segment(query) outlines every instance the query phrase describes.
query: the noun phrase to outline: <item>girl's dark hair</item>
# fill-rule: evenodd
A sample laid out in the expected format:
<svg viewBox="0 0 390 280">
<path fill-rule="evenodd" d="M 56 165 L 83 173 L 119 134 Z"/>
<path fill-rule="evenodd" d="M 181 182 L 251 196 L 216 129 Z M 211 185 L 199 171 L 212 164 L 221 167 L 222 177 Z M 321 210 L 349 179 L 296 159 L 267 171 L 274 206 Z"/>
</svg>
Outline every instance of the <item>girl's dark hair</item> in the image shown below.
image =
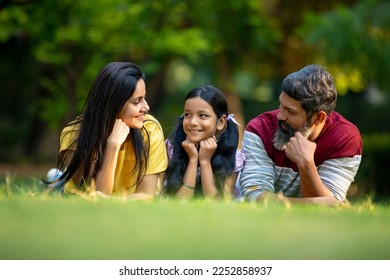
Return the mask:
<svg viewBox="0 0 390 280">
<path fill-rule="evenodd" d="M 103 159 L 103 154 L 107 144 L 107 140 L 112 130 L 119 113 L 126 102 L 133 94 L 140 79 L 145 80 L 145 76 L 141 69 L 135 64 L 126 62 L 113 62 L 108 64 L 100 71 L 95 79 L 85 102 L 82 115 L 68 125 L 69 126 L 75 125 L 80 127 L 76 132 L 78 136 L 69 148 L 75 152 L 71 155 L 72 158 L 69 165 L 65 166 L 67 153 L 58 157 L 58 167 L 62 170 L 66 167 L 63 174 L 60 178 L 63 185 L 71 179 L 80 166 L 83 166 L 83 179 L 96 176 L 102 165 Z M 137 170 L 137 183 L 140 181 L 145 172 L 149 150 L 149 141 L 144 141 L 142 130 L 130 128 L 129 136 L 134 150 L 136 161 L 135 166 L 128 173 L 135 173 Z M 144 128 L 142 128 L 148 140 L 149 136 Z M 92 163 L 95 163 L 94 167 L 91 174 L 91 169 Z M 82 182 L 76 188 L 80 188 L 83 186 Z"/>
<path fill-rule="evenodd" d="M 218 146 L 211 160 L 213 172 L 219 190 L 222 194 L 222 183 L 227 176 L 233 173 L 235 166 L 235 160 L 239 137 L 237 125 L 231 120 L 226 122 L 227 126 L 218 139 Z M 181 185 L 189 159 L 187 154 L 181 144 L 186 139 L 186 135 L 183 129 L 183 117 L 179 117 L 172 133 L 169 137 L 169 141 L 173 147 L 173 155 L 169 162 L 166 172 L 166 193 L 169 195 L 174 195 Z M 227 102 L 223 93 L 216 87 L 210 85 L 197 88 L 189 92 L 185 98 L 184 102 L 189 99 L 199 97 L 210 105 L 218 118 L 224 115 L 228 116 L 228 109 Z M 201 194 L 200 178 L 197 178 L 196 195 Z"/>
</svg>

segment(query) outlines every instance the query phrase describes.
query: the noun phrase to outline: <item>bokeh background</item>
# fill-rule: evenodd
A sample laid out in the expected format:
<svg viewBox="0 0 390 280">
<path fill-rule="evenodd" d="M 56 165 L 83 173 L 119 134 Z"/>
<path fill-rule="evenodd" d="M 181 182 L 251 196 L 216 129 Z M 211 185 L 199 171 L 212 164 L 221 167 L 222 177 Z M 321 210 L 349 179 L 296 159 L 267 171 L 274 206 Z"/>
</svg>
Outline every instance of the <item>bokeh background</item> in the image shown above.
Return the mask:
<svg viewBox="0 0 390 280">
<path fill-rule="evenodd" d="M 355 182 L 348 193 L 350 199 L 371 196 L 378 202 L 386 202 L 390 197 L 390 82 L 390 1 L 368 0 L 323 1 L 311 0 L 228 0 L 220 1 L 190 0 L 186 1 L 172 0 L 72 0 L 0 0 L 0 167 L 0 177 L 5 178 L 8 167 L 55 166 L 59 144 L 59 135 L 63 126 L 81 112 L 82 106 L 95 76 L 104 65 L 113 61 L 129 61 L 137 64 L 146 72 L 147 98 L 151 111 L 160 121 L 167 137 L 181 111 L 185 94 L 195 87 L 211 83 L 220 88 L 228 98 L 230 111 L 243 126 L 253 117 L 264 111 L 277 108 L 282 78 L 308 64 L 317 63 L 324 65 L 335 78 L 339 95 L 336 110 L 358 126 L 363 136 L 364 146 L 363 160 Z"/>
</svg>

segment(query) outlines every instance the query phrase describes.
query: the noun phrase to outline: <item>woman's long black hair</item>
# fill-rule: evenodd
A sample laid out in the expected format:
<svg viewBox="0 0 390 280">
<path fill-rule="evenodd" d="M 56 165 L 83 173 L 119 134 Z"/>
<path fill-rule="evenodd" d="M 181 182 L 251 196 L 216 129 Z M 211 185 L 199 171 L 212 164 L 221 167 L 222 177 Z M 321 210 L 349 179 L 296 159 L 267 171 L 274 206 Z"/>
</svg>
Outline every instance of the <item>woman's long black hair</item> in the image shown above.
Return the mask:
<svg viewBox="0 0 390 280">
<path fill-rule="evenodd" d="M 59 180 L 63 182 L 60 187 L 70 180 L 79 168 L 83 165 L 83 179 L 94 178 L 101 168 L 103 160 L 103 154 L 107 144 L 107 140 L 112 130 L 119 113 L 126 102 L 133 94 L 140 79 L 145 80 L 145 75 L 138 66 L 132 63 L 124 62 L 113 62 L 108 64 L 100 71 L 95 79 L 85 102 L 82 115 L 68 125 L 69 126 L 76 124 L 80 128 L 75 132 L 78 136 L 72 144 L 69 150 L 74 150 L 70 163 L 66 167 L 66 161 L 67 153 L 58 157 L 58 169 L 65 171 Z M 149 151 L 149 141 L 145 141 L 141 130 L 130 128 L 129 138 L 132 144 L 136 160 L 136 164 L 128 174 L 137 172 L 137 184 L 144 174 Z M 150 138 L 143 127 L 143 129 L 147 138 Z M 81 188 L 82 182 L 76 188 Z M 94 163 L 93 169 L 91 170 L 92 163 Z"/>
<path fill-rule="evenodd" d="M 221 184 L 227 176 L 231 175 L 235 168 L 235 160 L 239 137 L 237 125 L 231 120 L 226 121 L 226 127 L 218 139 L 218 143 L 217 148 L 211 160 L 214 177 L 219 180 L 216 180 L 218 189 L 222 194 L 222 188 Z M 179 117 L 171 134 L 168 139 L 173 147 L 173 153 L 168 165 L 166 172 L 166 193 L 173 196 L 182 184 L 183 179 L 188 163 L 189 158 L 186 152 L 182 146 L 182 142 L 186 139 L 186 135 L 183 129 L 183 117 Z M 208 86 L 200 87 L 189 92 L 185 98 L 184 102 L 189 99 L 199 97 L 210 105 L 218 118 L 224 115 L 228 116 L 228 106 L 224 94 L 216 87 L 209 85 Z M 201 194 L 200 178 L 197 178 L 196 194 Z"/>
</svg>

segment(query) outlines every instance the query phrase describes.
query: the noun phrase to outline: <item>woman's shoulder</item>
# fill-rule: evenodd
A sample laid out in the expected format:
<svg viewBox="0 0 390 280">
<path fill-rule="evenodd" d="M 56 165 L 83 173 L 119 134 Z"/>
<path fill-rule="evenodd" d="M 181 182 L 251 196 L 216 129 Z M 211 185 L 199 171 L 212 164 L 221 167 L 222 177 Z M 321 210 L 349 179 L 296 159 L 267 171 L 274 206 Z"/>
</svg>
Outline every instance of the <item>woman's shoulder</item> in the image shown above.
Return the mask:
<svg viewBox="0 0 390 280">
<path fill-rule="evenodd" d="M 153 143 L 155 143 L 159 146 L 164 144 L 164 132 L 162 127 L 158 120 L 153 116 L 149 114 L 145 114 L 144 123 L 144 128 L 141 133 L 148 135 L 148 139 Z"/>
<path fill-rule="evenodd" d="M 161 124 L 160 123 L 153 115 L 149 114 L 145 114 L 144 119 L 144 125 L 145 129 L 149 131 L 158 129 L 162 130 Z"/>
<path fill-rule="evenodd" d="M 145 123 L 147 121 L 153 121 L 158 123 L 158 120 L 152 115 L 148 113 L 146 114 L 144 114 L 144 119 Z"/>
<path fill-rule="evenodd" d="M 75 119 L 67 124 L 62 130 L 60 135 L 60 139 L 69 138 L 68 140 L 73 138 L 77 136 L 79 132 L 80 128 L 80 121 L 77 120 L 79 119 Z"/>
<path fill-rule="evenodd" d="M 62 133 L 75 132 L 80 130 L 80 127 L 82 119 L 80 115 L 73 120 L 66 124 L 66 126 L 62 128 Z"/>
</svg>

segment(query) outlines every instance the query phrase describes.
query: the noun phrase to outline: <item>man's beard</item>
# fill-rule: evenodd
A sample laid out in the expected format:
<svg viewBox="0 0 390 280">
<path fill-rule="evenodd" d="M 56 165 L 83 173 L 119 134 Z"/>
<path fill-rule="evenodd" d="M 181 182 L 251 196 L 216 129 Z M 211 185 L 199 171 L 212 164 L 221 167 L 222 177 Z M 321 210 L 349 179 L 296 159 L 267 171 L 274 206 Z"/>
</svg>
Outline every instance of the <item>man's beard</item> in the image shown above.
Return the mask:
<svg viewBox="0 0 390 280">
<path fill-rule="evenodd" d="M 310 129 L 311 123 L 308 121 L 303 124 L 300 128 L 296 129 L 295 129 L 290 125 L 287 123 L 283 121 L 278 121 L 278 126 L 273 139 L 273 145 L 276 149 L 281 150 L 285 150 L 286 146 L 290 139 L 290 138 L 294 136 L 296 132 L 300 132 L 305 138 L 308 138 L 312 131 Z"/>
</svg>

